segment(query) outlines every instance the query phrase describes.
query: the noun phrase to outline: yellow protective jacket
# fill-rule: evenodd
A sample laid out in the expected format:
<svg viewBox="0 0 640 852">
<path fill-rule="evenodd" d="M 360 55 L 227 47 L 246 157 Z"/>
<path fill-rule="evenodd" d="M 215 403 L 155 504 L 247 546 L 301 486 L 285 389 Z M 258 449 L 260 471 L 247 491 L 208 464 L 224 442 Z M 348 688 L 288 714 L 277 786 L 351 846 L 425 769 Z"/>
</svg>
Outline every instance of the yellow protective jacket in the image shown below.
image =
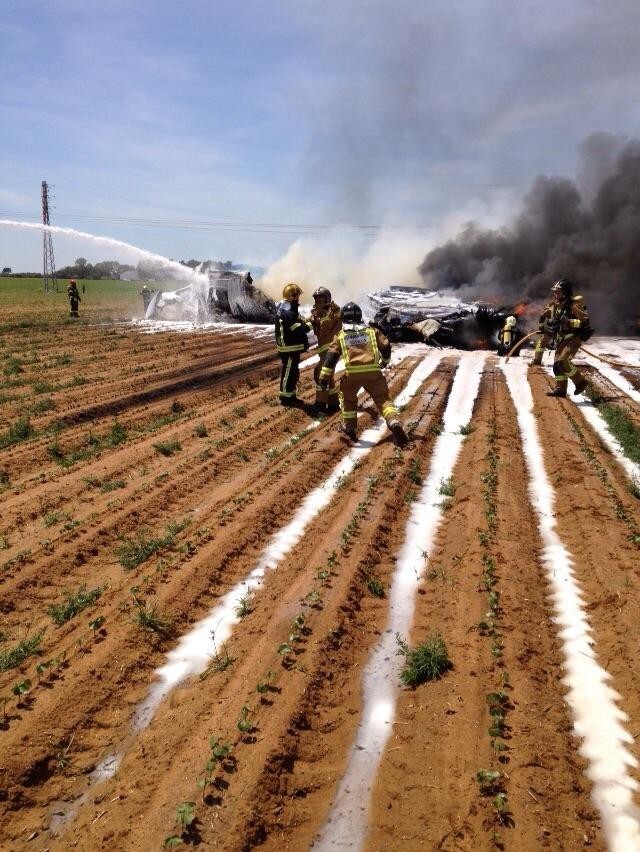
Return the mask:
<svg viewBox="0 0 640 852">
<path fill-rule="evenodd" d="M 347 375 L 359 373 L 379 373 L 382 367 L 387 366 L 391 355 L 391 345 L 388 340 L 378 329 L 359 324 L 355 324 L 342 329 L 334 338 L 328 349 L 320 375 L 321 379 L 332 375 L 339 359 L 342 357 Z"/>
<path fill-rule="evenodd" d="M 329 349 L 329 347 L 335 336 L 342 329 L 342 322 L 340 309 L 335 303 L 331 302 L 327 309 L 322 312 L 317 311 L 315 307 L 312 309 L 311 320 L 318 343 L 318 353 L 320 354 Z"/>
<path fill-rule="evenodd" d="M 557 342 L 578 333 L 584 328 L 588 328 L 590 324 L 586 306 L 581 295 L 576 295 L 560 303 L 553 301 L 544 308 L 539 320 L 538 330 L 542 333 L 549 333 L 545 323 L 552 321 L 560 321 L 559 330 L 557 334 Z"/>
</svg>

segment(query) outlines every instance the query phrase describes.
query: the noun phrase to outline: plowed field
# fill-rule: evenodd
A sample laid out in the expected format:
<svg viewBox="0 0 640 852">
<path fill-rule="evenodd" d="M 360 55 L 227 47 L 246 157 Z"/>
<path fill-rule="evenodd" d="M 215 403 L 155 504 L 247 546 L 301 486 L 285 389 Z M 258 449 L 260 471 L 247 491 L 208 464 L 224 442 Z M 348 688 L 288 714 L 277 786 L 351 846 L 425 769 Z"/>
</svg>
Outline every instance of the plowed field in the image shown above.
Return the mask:
<svg viewBox="0 0 640 852">
<path fill-rule="evenodd" d="M 398 347 L 387 378 L 412 437 L 406 450 L 397 450 L 365 396 L 356 447 L 347 446 L 336 431 L 337 417 L 316 419 L 305 409 L 283 409 L 277 402 L 278 365 L 269 335 L 235 328 L 149 334 L 126 326 L 5 332 L 1 451 L 0 696 L 5 700 L 0 725 L 0 849 L 152 850 L 180 844 L 222 849 L 490 850 L 637 849 L 640 721 L 640 491 L 573 400 L 549 399 L 549 373 L 516 363 L 505 367 L 492 355 Z M 412 688 L 399 686 L 400 655 L 385 654 L 379 674 L 393 696 L 361 778 L 354 755 L 369 748 L 362 728 L 383 684 L 371 679 L 369 662 L 408 603 L 402 638 L 414 649 L 437 631 L 445 641 L 452 666 L 441 677 Z M 640 406 L 591 366 L 593 385 L 640 424 Z M 398 581 L 399 554 L 424 531 L 429 511 L 433 532 L 418 546 L 411 587 Z M 547 509 L 569 560 L 569 577 L 558 574 L 541 513 Z M 537 497 L 530 452 L 532 440 L 542 451 L 551 498 Z M 609 705 L 602 707 L 591 670 L 575 674 L 578 657 L 600 667 Z M 575 628 L 564 620 L 561 582 L 576 585 Z M 525 405 L 513 382 L 532 397 L 532 432 L 523 423 Z M 301 372 L 303 399 L 313 401 L 310 368 Z M 624 376 L 637 387 L 640 370 L 628 368 Z M 587 654 L 571 643 L 582 630 Z M 347 812 L 351 837 L 338 827 Z M 611 778 L 599 749 L 612 760 Z"/>
</svg>

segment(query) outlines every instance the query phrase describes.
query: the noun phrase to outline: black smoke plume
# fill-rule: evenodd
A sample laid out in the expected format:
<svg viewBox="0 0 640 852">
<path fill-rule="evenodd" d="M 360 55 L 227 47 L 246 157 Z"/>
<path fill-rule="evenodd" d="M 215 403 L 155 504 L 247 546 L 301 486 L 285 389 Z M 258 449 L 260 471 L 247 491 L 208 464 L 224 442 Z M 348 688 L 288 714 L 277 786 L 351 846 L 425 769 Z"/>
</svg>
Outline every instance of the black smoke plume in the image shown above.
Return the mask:
<svg viewBox="0 0 640 852">
<path fill-rule="evenodd" d="M 496 301 L 512 304 L 524 300 L 543 303 L 549 300 L 551 284 L 560 278 L 568 278 L 575 282 L 576 291 L 584 295 L 595 331 L 606 334 L 640 334 L 640 140 L 624 143 L 603 134 L 594 134 L 580 146 L 583 160 L 577 184 L 566 178 L 538 176 L 523 201 L 523 209 L 513 224 L 498 230 L 488 230 L 471 223 L 454 239 L 428 253 L 420 267 L 420 272 L 428 289 L 453 289 L 464 299 Z"/>
</svg>

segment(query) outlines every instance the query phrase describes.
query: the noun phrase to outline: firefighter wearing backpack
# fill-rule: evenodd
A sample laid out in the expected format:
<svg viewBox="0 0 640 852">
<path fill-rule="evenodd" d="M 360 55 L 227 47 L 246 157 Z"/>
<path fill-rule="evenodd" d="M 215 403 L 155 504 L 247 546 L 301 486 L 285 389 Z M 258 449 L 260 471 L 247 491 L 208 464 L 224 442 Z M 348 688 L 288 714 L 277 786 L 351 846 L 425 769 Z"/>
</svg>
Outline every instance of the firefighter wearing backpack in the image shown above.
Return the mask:
<svg viewBox="0 0 640 852">
<path fill-rule="evenodd" d="M 320 287 L 313 293 L 314 305 L 311 315 L 311 320 L 318 345 L 317 351 L 319 358 L 314 370 L 314 377 L 316 393 L 315 404 L 317 412 L 327 411 L 329 413 L 333 413 L 339 410 L 338 391 L 332 375 L 329 379 L 328 389 L 323 388 L 320 383 L 320 375 L 328 350 L 335 336 L 342 329 L 342 321 L 340 308 L 333 302 L 330 291 L 324 287 Z"/>
<path fill-rule="evenodd" d="M 555 343 L 555 355 L 553 369 L 555 380 L 555 389 L 546 395 L 564 398 L 567 394 L 568 380 L 572 379 L 575 386 L 574 395 L 581 394 L 587 385 L 585 377 L 575 365 L 573 359 L 583 342 L 589 339 L 593 332 L 582 296 L 574 295 L 572 282 L 567 279 L 561 279 L 552 287 L 553 301 L 546 306 L 540 318 L 539 327 L 541 335 L 536 346 L 533 364 L 541 364 L 544 346 L 552 347 Z"/>
<path fill-rule="evenodd" d="M 498 344 L 497 355 L 504 355 L 508 354 L 517 341 L 519 335 L 517 327 L 517 319 L 513 314 L 506 318 L 503 328 L 499 331 L 498 336 L 499 346 Z"/>
<path fill-rule="evenodd" d="M 308 333 L 312 331 L 312 323 L 299 316 L 299 300 L 303 290 L 295 283 L 288 283 L 283 290 L 283 299 L 276 307 L 275 330 L 276 345 L 281 361 L 281 369 L 279 395 L 281 405 L 294 407 L 298 405 L 298 400 L 296 395 L 299 376 L 299 365 L 301 353 L 308 350 Z"/>
<path fill-rule="evenodd" d="M 363 388 L 367 391 L 385 420 L 398 447 L 406 445 L 407 437 L 400 422 L 398 411 L 391 400 L 387 383 L 381 370 L 388 365 L 391 354 L 391 345 L 385 336 L 377 329 L 363 324 L 361 307 L 351 301 L 341 309 L 342 327 L 329 346 L 320 375 L 320 384 L 327 389 L 339 359 L 343 359 L 345 371 L 340 381 L 340 400 L 342 412 L 342 421 L 341 431 L 351 440 L 356 440 L 357 404 L 358 391 Z"/>
</svg>

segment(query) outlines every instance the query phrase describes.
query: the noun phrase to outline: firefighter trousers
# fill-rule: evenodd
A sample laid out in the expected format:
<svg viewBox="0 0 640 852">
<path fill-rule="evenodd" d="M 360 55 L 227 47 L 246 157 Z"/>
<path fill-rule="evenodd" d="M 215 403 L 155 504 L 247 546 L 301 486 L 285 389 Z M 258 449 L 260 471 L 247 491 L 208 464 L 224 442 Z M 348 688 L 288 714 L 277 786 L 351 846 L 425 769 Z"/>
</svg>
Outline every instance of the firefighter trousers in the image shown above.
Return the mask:
<svg viewBox="0 0 640 852">
<path fill-rule="evenodd" d="M 546 334 L 539 334 L 537 338 L 534 350 L 534 354 L 533 365 L 541 365 L 545 349 L 548 348 L 551 341 L 551 336 Z"/>
<path fill-rule="evenodd" d="M 582 373 L 573 363 L 573 358 L 579 349 L 582 343 L 581 339 L 578 335 L 570 334 L 562 339 L 556 346 L 553 369 L 556 385 L 556 389 L 566 391 L 569 378 L 571 379 L 577 387 L 583 387 L 586 381 Z"/>
<path fill-rule="evenodd" d="M 325 350 L 323 353 L 319 353 L 319 360 L 314 369 L 315 395 L 315 401 L 317 405 L 329 404 L 330 405 L 337 405 L 338 401 L 338 389 L 335 384 L 333 372 L 329 379 L 329 386 L 327 390 L 323 389 L 319 384 L 320 378 L 320 373 L 329 350 Z"/>
<path fill-rule="evenodd" d="M 359 391 L 362 387 L 372 398 L 378 410 L 389 425 L 399 420 L 398 411 L 391 400 L 386 379 L 380 371 L 374 371 L 367 373 L 344 374 L 340 381 L 340 401 L 345 431 L 355 434 L 357 414 L 357 396 Z"/>
<path fill-rule="evenodd" d="M 281 361 L 281 367 L 279 396 L 281 401 L 286 400 L 294 401 L 296 398 L 296 390 L 299 377 L 299 366 L 300 358 L 302 353 L 298 350 L 297 352 L 279 353 Z"/>
</svg>

